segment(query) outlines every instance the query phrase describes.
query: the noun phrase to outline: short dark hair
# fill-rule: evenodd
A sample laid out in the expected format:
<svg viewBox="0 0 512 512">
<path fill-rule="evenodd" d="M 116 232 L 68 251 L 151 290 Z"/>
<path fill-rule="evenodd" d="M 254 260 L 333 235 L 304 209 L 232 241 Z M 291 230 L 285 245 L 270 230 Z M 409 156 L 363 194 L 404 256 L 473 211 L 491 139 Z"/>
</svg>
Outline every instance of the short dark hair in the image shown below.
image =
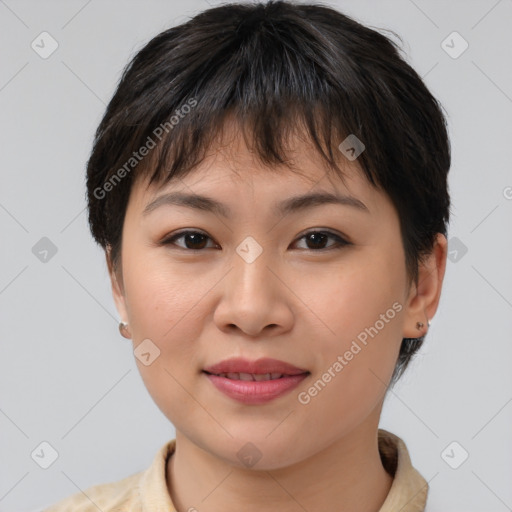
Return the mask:
<svg viewBox="0 0 512 512">
<path fill-rule="evenodd" d="M 265 2 L 223 4 L 201 12 L 186 22 L 159 33 L 138 52 L 124 70 L 116 90 L 96 131 L 93 149 L 87 167 L 87 192 L 90 228 L 94 238 L 105 249 L 109 248 L 113 267 L 118 268 L 124 218 L 134 176 L 150 176 L 149 184 L 164 182 L 185 175 L 201 162 L 229 115 L 234 117 L 247 140 L 254 141 L 257 156 L 265 165 L 287 164 L 283 139 L 299 127 L 306 128 L 310 139 L 330 169 L 343 179 L 343 172 L 337 163 L 343 156 L 338 147 L 347 136 L 355 135 L 366 147 L 356 160 L 370 184 L 387 193 L 398 213 L 408 278 L 417 283 L 419 261 L 432 250 L 437 232 L 446 236 L 450 203 L 447 180 L 450 163 L 450 146 L 442 107 L 429 91 L 419 76 L 401 56 L 399 46 L 389 38 L 328 6 L 320 4 L 296 4 L 291 1 L 271 1 Z M 403 339 L 392 382 L 397 381 L 423 342 L 422 338 Z M 245 136 L 247 127 L 252 137 Z"/>
</svg>

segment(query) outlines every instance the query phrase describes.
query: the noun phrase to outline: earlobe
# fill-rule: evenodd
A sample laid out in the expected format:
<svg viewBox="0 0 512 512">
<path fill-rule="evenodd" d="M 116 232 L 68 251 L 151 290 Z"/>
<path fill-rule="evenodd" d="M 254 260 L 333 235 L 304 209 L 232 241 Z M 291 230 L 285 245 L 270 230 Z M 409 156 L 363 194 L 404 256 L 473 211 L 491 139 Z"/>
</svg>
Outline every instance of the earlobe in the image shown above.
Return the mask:
<svg viewBox="0 0 512 512">
<path fill-rule="evenodd" d="M 438 306 L 446 267 L 447 249 L 447 242 L 446 237 L 442 234 L 438 232 L 432 252 L 419 263 L 418 272 L 418 284 L 412 283 L 406 307 L 403 334 L 403 338 L 416 338 L 424 336 L 427 332 L 431 320 L 435 314 Z"/>
</svg>

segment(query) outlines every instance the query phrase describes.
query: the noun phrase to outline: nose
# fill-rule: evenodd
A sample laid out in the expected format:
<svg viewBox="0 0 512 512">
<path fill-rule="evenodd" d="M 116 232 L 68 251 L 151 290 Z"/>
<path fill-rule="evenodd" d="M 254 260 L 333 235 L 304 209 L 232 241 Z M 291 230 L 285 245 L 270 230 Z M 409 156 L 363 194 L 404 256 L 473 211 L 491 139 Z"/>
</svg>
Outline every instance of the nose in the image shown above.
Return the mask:
<svg viewBox="0 0 512 512">
<path fill-rule="evenodd" d="M 234 255 L 232 267 L 220 284 L 222 296 L 217 305 L 214 315 L 214 321 L 219 329 L 231 333 L 237 330 L 253 337 L 275 336 L 290 330 L 293 324 L 294 317 L 291 302 L 293 295 L 284 284 L 278 268 L 268 260 L 264 251 L 257 259 L 249 263 L 237 254 Z"/>
</svg>

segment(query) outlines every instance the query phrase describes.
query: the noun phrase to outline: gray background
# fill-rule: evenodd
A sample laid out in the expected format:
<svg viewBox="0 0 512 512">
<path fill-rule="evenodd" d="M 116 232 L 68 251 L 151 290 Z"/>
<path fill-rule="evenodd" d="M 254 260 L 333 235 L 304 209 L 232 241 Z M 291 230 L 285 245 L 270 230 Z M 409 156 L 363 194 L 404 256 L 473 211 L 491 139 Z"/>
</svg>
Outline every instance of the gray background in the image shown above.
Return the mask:
<svg viewBox="0 0 512 512">
<path fill-rule="evenodd" d="M 123 68 L 133 53 L 159 32 L 216 3 L 212 0 L 164 1 L 0 1 L 0 58 L 1 157 L 0 218 L 2 249 L 0 253 L 0 511 L 34 511 L 95 484 L 117 480 L 148 467 L 158 449 L 174 435 L 174 429 L 152 401 L 139 376 L 129 342 L 120 337 L 103 254 L 92 240 L 86 224 L 84 170 L 94 132 Z M 512 0 L 451 1 L 401 0 L 378 2 L 341 0 L 326 2 L 370 26 L 393 29 L 402 36 L 407 57 L 448 112 L 454 159 L 449 180 L 453 204 L 449 238 L 450 256 L 439 309 L 421 353 L 386 401 L 380 425 L 405 439 L 414 464 L 431 485 L 427 511 L 512 511 L 512 342 L 512 191 L 511 154 L 512 74 L 510 65 Z M 56 51 L 44 60 L 30 45 L 45 30 L 59 43 Z M 44 440 L 58 452 L 58 458 L 47 470 L 39 467 L 51 451 L 43 449 L 44 457 L 30 457 Z M 56 254 L 37 253 L 45 236 L 58 248 Z M 455 30 L 470 46 L 455 59 L 464 42 L 455 36 L 442 43 Z M 456 469 L 450 468 L 461 460 L 464 449 L 470 457 Z"/>
</svg>

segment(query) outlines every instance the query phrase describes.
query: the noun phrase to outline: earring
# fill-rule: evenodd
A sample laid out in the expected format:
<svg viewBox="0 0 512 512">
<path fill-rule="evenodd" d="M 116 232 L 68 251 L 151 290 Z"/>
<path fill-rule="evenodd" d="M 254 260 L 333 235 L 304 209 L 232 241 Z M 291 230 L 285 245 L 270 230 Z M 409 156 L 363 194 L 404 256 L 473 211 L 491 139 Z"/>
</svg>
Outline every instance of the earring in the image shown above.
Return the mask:
<svg viewBox="0 0 512 512">
<path fill-rule="evenodd" d="M 422 322 L 418 322 L 416 323 L 416 327 L 418 330 L 422 330 L 424 326 L 424 323 Z M 427 326 L 430 327 L 431 323 L 430 319 L 427 318 Z"/>
<path fill-rule="evenodd" d="M 120 333 L 123 337 L 127 339 L 131 339 L 131 336 L 128 330 L 128 323 L 121 321 L 119 324 L 119 329 Z"/>
</svg>

